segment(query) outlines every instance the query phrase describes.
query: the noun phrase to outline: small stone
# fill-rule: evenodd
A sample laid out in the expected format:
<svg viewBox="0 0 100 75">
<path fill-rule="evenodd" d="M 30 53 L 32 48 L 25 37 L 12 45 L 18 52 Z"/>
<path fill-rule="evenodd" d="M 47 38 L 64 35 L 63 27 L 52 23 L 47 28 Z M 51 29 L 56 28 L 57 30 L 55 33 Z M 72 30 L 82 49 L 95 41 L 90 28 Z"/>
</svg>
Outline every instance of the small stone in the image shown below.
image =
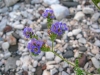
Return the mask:
<svg viewBox="0 0 100 75">
<path fill-rule="evenodd" d="M 59 71 L 55 68 L 54 68 L 50 70 L 50 75 L 53 75 Z"/>
<path fill-rule="evenodd" d="M 9 44 L 8 42 L 4 42 L 2 45 L 2 49 L 5 51 L 7 51 L 8 50 L 10 45 Z"/>
<path fill-rule="evenodd" d="M 74 56 L 76 58 L 80 57 L 79 56 L 79 51 L 75 51 Z"/>
<path fill-rule="evenodd" d="M 63 1 L 61 2 L 64 6 L 69 7 L 78 7 L 76 6 L 80 3 L 76 2 L 73 2 Z"/>
<path fill-rule="evenodd" d="M 42 3 L 42 0 L 32 0 L 31 3 L 31 4 Z"/>
<path fill-rule="evenodd" d="M 12 27 L 7 25 L 3 30 L 4 33 L 11 31 L 12 31 Z"/>
<path fill-rule="evenodd" d="M 100 54 L 96 54 L 95 58 L 99 60 L 100 60 Z"/>
<path fill-rule="evenodd" d="M 63 57 L 68 58 L 74 57 L 74 52 L 70 50 L 69 50 L 65 52 L 63 56 Z"/>
<path fill-rule="evenodd" d="M 55 59 L 56 63 L 59 63 L 62 59 L 60 57 L 56 56 Z M 61 54 L 60 56 L 62 56 Z"/>
<path fill-rule="evenodd" d="M 99 52 L 99 48 L 97 46 L 93 46 L 93 49 L 92 47 L 91 51 L 93 54 L 98 54 Z"/>
<path fill-rule="evenodd" d="M 83 9 L 83 13 L 88 14 L 93 14 L 94 13 L 94 9 L 89 7 L 84 7 Z"/>
<path fill-rule="evenodd" d="M 49 72 L 46 70 L 44 70 L 42 75 L 51 75 L 50 72 Z"/>
<path fill-rule="evenodd" d="M 16 38 L 16 39 L 20 39 L 20 38 L 19 34 L 18 34 L 14 32 L 13 31 L 12 36 Z"/>
<path fill-rule="evenodd" d="M 23 75 L 28 75 L 28 72 L 27 71 L 23 71 L 22 74 Z"/>
<path fill-rule="evenodd" d="M 63 6 L 59 4 L 54 4 L 50 6 L 53 10 L 54 12 L 54 14 L 57 20 L 61 20 L 67 16 L 69 16 L 69 12 L 68 8 Z"/>
<path fill-rule="evenodd" d="M 70 75 L 64 71 L 63 70 L 61 75 Z"/>
<path fill-rule="evenodd" d="M 93 22 L 97 21 L 100 15 L 100 13 L 96 12 L 98 13 L 95 13 L 93 14 L 91 19 Z"/>
<path fill-rule="evenodd" d="M 68 32 L 68 34 L 67 34 L 69 37 L 74 35 L 73 34 L 72 32 Z"/>
<path fill-rule="evenodd" d="M 38 63 L 38 61 L 34 61 L 33 66 L 36 67 L 37 67 Z"/>
<path fill-rule="evenodd" d="M 23 29 L 25 27 L 22 25 L 14 25 L 13 27 L 16 29 Z"/>
<path fill-rule="evenodd" d="M 7 5 L 8 7 L 15 4 L 16 3 L 18 3 L 16 2 L 20 0 L 5 0 L 6 7 Z"/>
<path fill-rule="evenodd" d="M 35 73 L 33 74 L 36 75 L 41 75 L 42 73 L 42 69 L 39 65 L 36 69 Z M 47 72 L 46 74 L 48 75 Z M 44 73 L 44 75 L 45 75 L 45 74 Z"/>
<path fill-rule="evenodd" d="M 80 46 L 79 49 L 80 51 L 85 52 L 87 51 L 87 48 L 84 46 Z"/>
<path fill-rule="evenodd" d="M 84 16 L 85 16 L 83 12 L 79 11 L 81 12 L 77 12 L 74 17 L 74 19 L 78 21 L 84 18 Z"/>
<path fill-rule="evenodd" d="M 83 54 L 81 57 L 80 59 L 79 57 L 79 65 L 80 67 L 84 67 L 87 61 L 87 56 Z M 83 61 L 84 61 L 84 62 L 83 63 Z"/>
<path fill-rule="evenodd" d="M 99 47 L 100 47 L 100 40 L 96 40 L 94 44 L 95 45 Z"/>
<path fill-rule="evenodd" d="M 43 0 L 45 4 L 50 5 L 55 4 L 59 4 L 60 3 L 59 0 L 51 0 L 53 1 L 47 0 Z"/>
<path fill-rule="evenodd" d="M 38 14 L 39 13 L 41 15 L 42 15 L 44 11 L 43 10 L 39 10 Z"/>
<path fill-rule="evenodd" d="M 83 37 L 82 36 L 81 34 L 80 34 L 79 34 L 76 36 L 78 39 Z"/>
<path fill-rule="evenodd" d="M 78 41 L 81 43 L 85 44 L 86 43 L 86 39 L 84 38 L 80 38 Z"/>
<path fill-rule="evenodd" d="M 94 57 L 92 58 L 91 59 L 93 64 L 95 68 L 99 69 L 100 67 L 100 62 Z"/>
<path fill-rule="evenodd" d="M 53 60 L 54 58 L 54 53 L 50 52 L 46 52 L 46 59 L 49 60 Z"/>
<path fill-rule="evenodd" d="M 81 29 L 75 29 L 72 31 L 73 35 L 76 35 L 80 33 L 81 31 Z"/>
<path fill-rule="evenodd" d="M 19 4 L 15 4 L 13 7 L 13 10 L 17 10 L 21 7 L 20 6 Z"/>
</svg>

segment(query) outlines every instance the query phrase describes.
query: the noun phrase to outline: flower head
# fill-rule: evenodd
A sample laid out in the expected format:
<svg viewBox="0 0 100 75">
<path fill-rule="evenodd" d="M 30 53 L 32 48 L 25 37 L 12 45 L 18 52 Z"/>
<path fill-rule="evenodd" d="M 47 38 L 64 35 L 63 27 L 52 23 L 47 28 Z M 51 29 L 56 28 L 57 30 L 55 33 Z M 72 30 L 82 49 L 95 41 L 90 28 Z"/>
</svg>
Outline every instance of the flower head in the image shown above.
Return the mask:
<svg viewBox="0 0 100 75">
<path fill-rule="evenodd" d="M 44 18 L 49 18 L 53 19 L 54 17 L 53 10 L 48 8 L 47 8 L 42 15 Z"/>
<path fill-rule="evenodd" d="M 24 27 L 23 33 L 26 38 L 30 38 L 31 35 L 33 35 L 33 32 L 31 28 L 27 27 L 25 29 Z"/>
<path fill-rule="evenodd" d="M 68 29 L 65 23 L 59 22 L 55 22 L 57 23 L 52 24 L 51 28 L 51 32 L 55 33 L 54 34 L 60 35 L 64 32 L 62 31 L 68 30 Z"/>
<path fill-rule="evenodd" d="M 35 39 L 32 39 L 28 44 L 27 48 L 31 51 L 29 52 L 35 53 L 33 54 L 38 54 L 42 51 L 40 50 L 43 44 L 43 42 Z"/>
</svg>

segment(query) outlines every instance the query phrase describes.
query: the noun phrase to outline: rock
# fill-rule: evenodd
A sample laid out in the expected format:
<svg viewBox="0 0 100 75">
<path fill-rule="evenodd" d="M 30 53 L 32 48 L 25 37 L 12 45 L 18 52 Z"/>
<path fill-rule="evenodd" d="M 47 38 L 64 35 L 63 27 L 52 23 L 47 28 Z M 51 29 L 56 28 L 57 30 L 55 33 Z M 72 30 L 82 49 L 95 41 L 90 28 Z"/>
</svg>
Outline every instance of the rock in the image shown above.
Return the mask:
<svg viewBox="0 0 100 75">
<path fill-rule="evenodd" d="M 7 38 L 7 39 L 10 45 L 16 45 L 17 41 L 16 42 L 16 38 L 11 35 Z"/>
<path fill-rule="evenodd" d="M 96 54 L 95 58 L 98 60 L 100 60 L 100 54 Z"/>
<path fill-rule="evenodd" d="M 98 54 L 99 52 L 99 48 L 97 46 L 93 46 L 93 49 L 92 47 L 91 51 L 93 54 Z"/>
<path fill-rule="evenodd" d="M 16 69 L 16 60 L 20 59 L 18 58 L 20 57 L 12 57 L 8 58 L 6 63 L 5 66 L 5 71 L 7 71 L 9 69 Z"/>
<path fill-rule="evenodd" d="M 93 14 L 91 19 L 93 22 L 97 21 L 100 15 L 100 13 L 96 12 L 98 13 L 95 13 Z"/>
<path fill-rule="evenodd" d="M 20 38 L 19 34 L 18 34 L 14 32 L 12 34 L 13 38 L 14 37 L 18 40 L 19 38 L 20 40 Z"/>
<path fill-rule="evenodd" d="M 2 31 L 5 27 L 7 23 L 7 20 L 6 19 L 2 19 L 2 21 L 0 23 L 0 31 Z"/>
<path fill-rule="evenodd" d="M 10 46 L 8 42 L 4 42 L 3 44 L 2 42 L 2 48 L 4 51 L 8 51 L 9 47 Z"/>
<path fill-rule="evenodd" d="M 87 56 L 83 54 L 82 55 L 80 59 L 79 57 L 79 65 L 80 67 L 84 67 L 87 61 Z M 84 61 L 84 62 L 83 63 L 83 61 Z"/>
<path fill-rule="evenodd" d="M 19 60 L 16 61 L 16 66 L 21 66 L 22 64 L 23 63 Z"/>
<path fill-rule="evenodd" d="M 44 70 L 42 75 L 51 75 L 49 74 L 51 73 L 46 70 Z"/>
<path fill-rule="evenodd" d="M 52 41 L 51 40 L 47 40 L 47 42 L 46 42 L 48 46 L 52 47 Z M 56 45 L 55 41 L 54 43 L 54 47 Z"/>
<path fill-rule="evenodd" d="M 79 56 L 79 51 L 75 51 L 74 56 L 76 58 L 80 57 Z"/>
<path fill-rule="evenodd" d="M 80 3 L 76 2 L 71 2 L 65 1 L 61 1 L 61 2 L 64 6 L 71 7 L 78 7 L 76 6 Z"/>
<path fill-rule="evenodd" d="M 84 7 L 83 9 L 83 13 L 88 14 L 93 14 L 94 13 L 94 9 L 89 7 Z"/>
<path fill-rule="evenodd" d="M 74 52 L 70 50 L 69 50 L 65 52 L 63 56 L 65 58 L 69 58 L 74 57 Z"/>
<path fill-rule="evenodd" d="M 73 34 L 72 32 L 68 32 L 68 34 L 67 34 L 69 37 L 74 35 Z"/>
<path fill-rule="evenodd" d="M 59 63 L 62 59 L 60 57 L 56 56 L 55 59 L 56 63 Z M 60 56 L 62 56 L 61 54 Z"/>
<path fill-rule="evenodd" d="M 5 52 L 4 55 L 4 59 L 6 59 L 10 57 L 11 55 L 11 53 L 9 52 Z"/>
<path fill-rule="evenodd" d="M 25 11 L 21 11 L 22 16 L 25 18 L 29 17 L 28 16 L 28 13 Z"/>
<path fill-rule="evenodd" d="M 60 3 L 59 0 L 51 0 L 53 1 L 47 0 L 43 0 L 43 2 L 47 5 L 58 4 Z"/>
<path fill-rule="evenodd" d="M 99 69 L 100 67 L 100 62 L 94 57 L 92 57 L 91 60 L 95 68 Z"/>
<path fill-rule="evenodd" d="M 24 26 L 20 24 L 21 25 L 14 25 L 13 27 L 16 29 L 23 29 L 24 27 Z"/>
<path fill-rule="evenodd" d="M 37 67 L 38 63 L 38 61 L 34 61 L 33 66 L 33 67 Z"/>
<path fill-rule="evenodd" d="M 46 52 L 46 59 L 49 60 L 53 60 L 54 58 L 54 53 L 50 52 Z"/>
<path fill-rule="evenodd" d="M 5 1 L 6 6 L 10 7 L 9 6 L 13 5 L 19 1 L 20 0 L 5 0 Z"/>
<path fill-rule="evenodd" d="M 85 16 L 83 12 L 80 11 L 76 13 L 74 17 L 74 19 L 78 21 L 84 18 L 84 16 Z"/>
<path fill-rule="evenodd" d="M 25 3 L 30 4 L 31 1 L 29 0 L 25 0 Z"/>
<path fill-rule="evenodd" d="M 19 9 L 20 8 L 20 4 L 15 4 L 13 7 L 13 9 L 14 11 Z"/>
<path fill-rule="evenodd" d="M 54 14 L 57 20 L 61 20 L 67 16 L 69 15 L 69 11 L 68 8 L 63 6 L 59 4 L 54 4 L 50 6 L 53 10 L 54 12 Z"/>
<path fill-rule="evenodd" d="M 70 75 L 64 71 L 63 70 L 61 75 Z"/>
<path fill-rule="evenodd" d="M 99 47 L 100 47 L 100 40 L 96 40 L 94 44 L 95 45 Z"/>
<path fill-rule="evenodd" d="M 75 29 L 72 31 L 73 35 L 76 35 L 80 33 L 81 31 L 81 29 Z"/>
<path fill-rule="evenodd" d="M 78 39 L 83 37 L 82 36 L 81 34 L 77 34 L 77 36 L 76 36 Z"/>
<path fill-rule="evenodd" d="M 87 48 L 84 46 L 80 46 L 79 49 L 80 51 L 85 52 L 87 51 Z"/>
<path fill-rule="evenodd" d="M 22 74 L 23 75 L 28 75 L 28 72 L 27 71 L 23 71 Z"/>
<path fill-rule="evenodd" d="M 100 1 L 97 5 L 100 9 Z"/>
<path fill-rule="evenodd" d="M 39 65 L 36 69 L 35 73 L 33 74 L 36 75 L 42 75 L 42 69 Z"/>
<path fill-rule="evenodd" d="M 65 61 L 61 63 L 63 68 L 65 68 L 69 66 L 68 63 L 66 63 Z"/>
<path fill-rule="evenodd" d="M 78 41 L 81 43 L 85 44 L 86 43 L 86 39 L 84 38 L 80 38 Z"/>
<path fill-rule="evenodd" d="M 4 7 L 1 9 L 0 7 L 0 13 L 6 13 L 8 11 L 8 7 Z"/>
<path fill-rule="evenodd" d="M 31 4 L 42 3 L 42 0 L 32 0 L 31 3 Z"/>
<path fill-rule="evenodd" d="M 50 75 L 53 75 L 59 71 L 55 68 L 54 68 L 50 70 Z"/>
<path fill-rule="evenodd" d="M 7 25 L 3 30 L 4 34 L 5 33 L 12 31 L 12 27 Z"/>
</svg>

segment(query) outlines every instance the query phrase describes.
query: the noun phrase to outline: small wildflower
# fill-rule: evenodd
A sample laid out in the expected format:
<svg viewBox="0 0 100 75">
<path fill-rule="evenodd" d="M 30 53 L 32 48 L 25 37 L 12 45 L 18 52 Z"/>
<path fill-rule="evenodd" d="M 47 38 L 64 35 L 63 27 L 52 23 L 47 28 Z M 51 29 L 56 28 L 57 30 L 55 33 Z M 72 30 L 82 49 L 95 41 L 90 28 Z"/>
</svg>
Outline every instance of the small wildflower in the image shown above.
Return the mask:
<svg viewBox="0 0 100 75">
<path fill-rule="evenodd" d="M 34 53 L 35 54 L 39 54 L 41 52 L 41 48 L 43 44 L 43 42 L 35 39 L 32 39 L 28 44 L 27 48 L 31 51 L 30 52 Z"/>
<path fill-rule="evenodd" d="M 53 19 L 54 17 L 53 10 L 48 8 L 47 8 L 42 15 L 44 18 L 48 18 Z"/>
<path fill-rule="evenodd" d="M 64 32 L 62 31 L 68 30 L 68 29 L 65 23 L 59 22 L 55 22 L 57 23 L 52 24 L 51 28 L 51 32 L 55 33 L 54 34 L 60 35 Z"/>
<path fill-rule="evenodd" d="M 33 32 L 31 28 L 28 27 L 24 28 L 24 29 L 23 33 L 26 38 L 30 38 L 33 34 Z"/>
</svg>

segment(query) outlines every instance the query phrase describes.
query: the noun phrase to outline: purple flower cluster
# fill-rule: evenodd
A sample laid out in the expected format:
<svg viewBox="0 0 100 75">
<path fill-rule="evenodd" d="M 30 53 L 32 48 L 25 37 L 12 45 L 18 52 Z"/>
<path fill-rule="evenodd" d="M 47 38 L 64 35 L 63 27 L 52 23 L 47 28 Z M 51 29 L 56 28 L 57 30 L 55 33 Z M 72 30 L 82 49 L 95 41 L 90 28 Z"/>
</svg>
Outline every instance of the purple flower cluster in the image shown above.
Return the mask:
<svg viewBox="0 0 100 75">
<path fill-rule="evenodd" d="M 44 18 L 48 18 L 53 19 L 54 18 L 54 14 L 52 13 L 54 13 L 52 9 L 47 8 L 42 15 Z"/>
<path fill-rule="evenodd" d="M 51 28 L 51 32 L 55 33 L 54 34 L 60 35 L 64 32 L 62 31 L 68 30 L 68 29 L 65 23 L 59 22 L 55 22 L 57 23 L 52 24 Z"/>
<path fill-rule="evenodd" d="M 43 42 L 35 39 L 32 39 L 28 44 L 27 48 L 31 51 L 30 52 L 34 53 L 35 54 L 39 54 L 41 52 L 41 48 L 43 44 Z"/>
<path fill-rule="evenodd" d="M 32 34 L 33 36 L 33 32 L 31 28 L 28 27 L 24 28 L 24 29 L 23 33 L 26 38 L 30 38 L 31 36 Z"/>
</svg>

